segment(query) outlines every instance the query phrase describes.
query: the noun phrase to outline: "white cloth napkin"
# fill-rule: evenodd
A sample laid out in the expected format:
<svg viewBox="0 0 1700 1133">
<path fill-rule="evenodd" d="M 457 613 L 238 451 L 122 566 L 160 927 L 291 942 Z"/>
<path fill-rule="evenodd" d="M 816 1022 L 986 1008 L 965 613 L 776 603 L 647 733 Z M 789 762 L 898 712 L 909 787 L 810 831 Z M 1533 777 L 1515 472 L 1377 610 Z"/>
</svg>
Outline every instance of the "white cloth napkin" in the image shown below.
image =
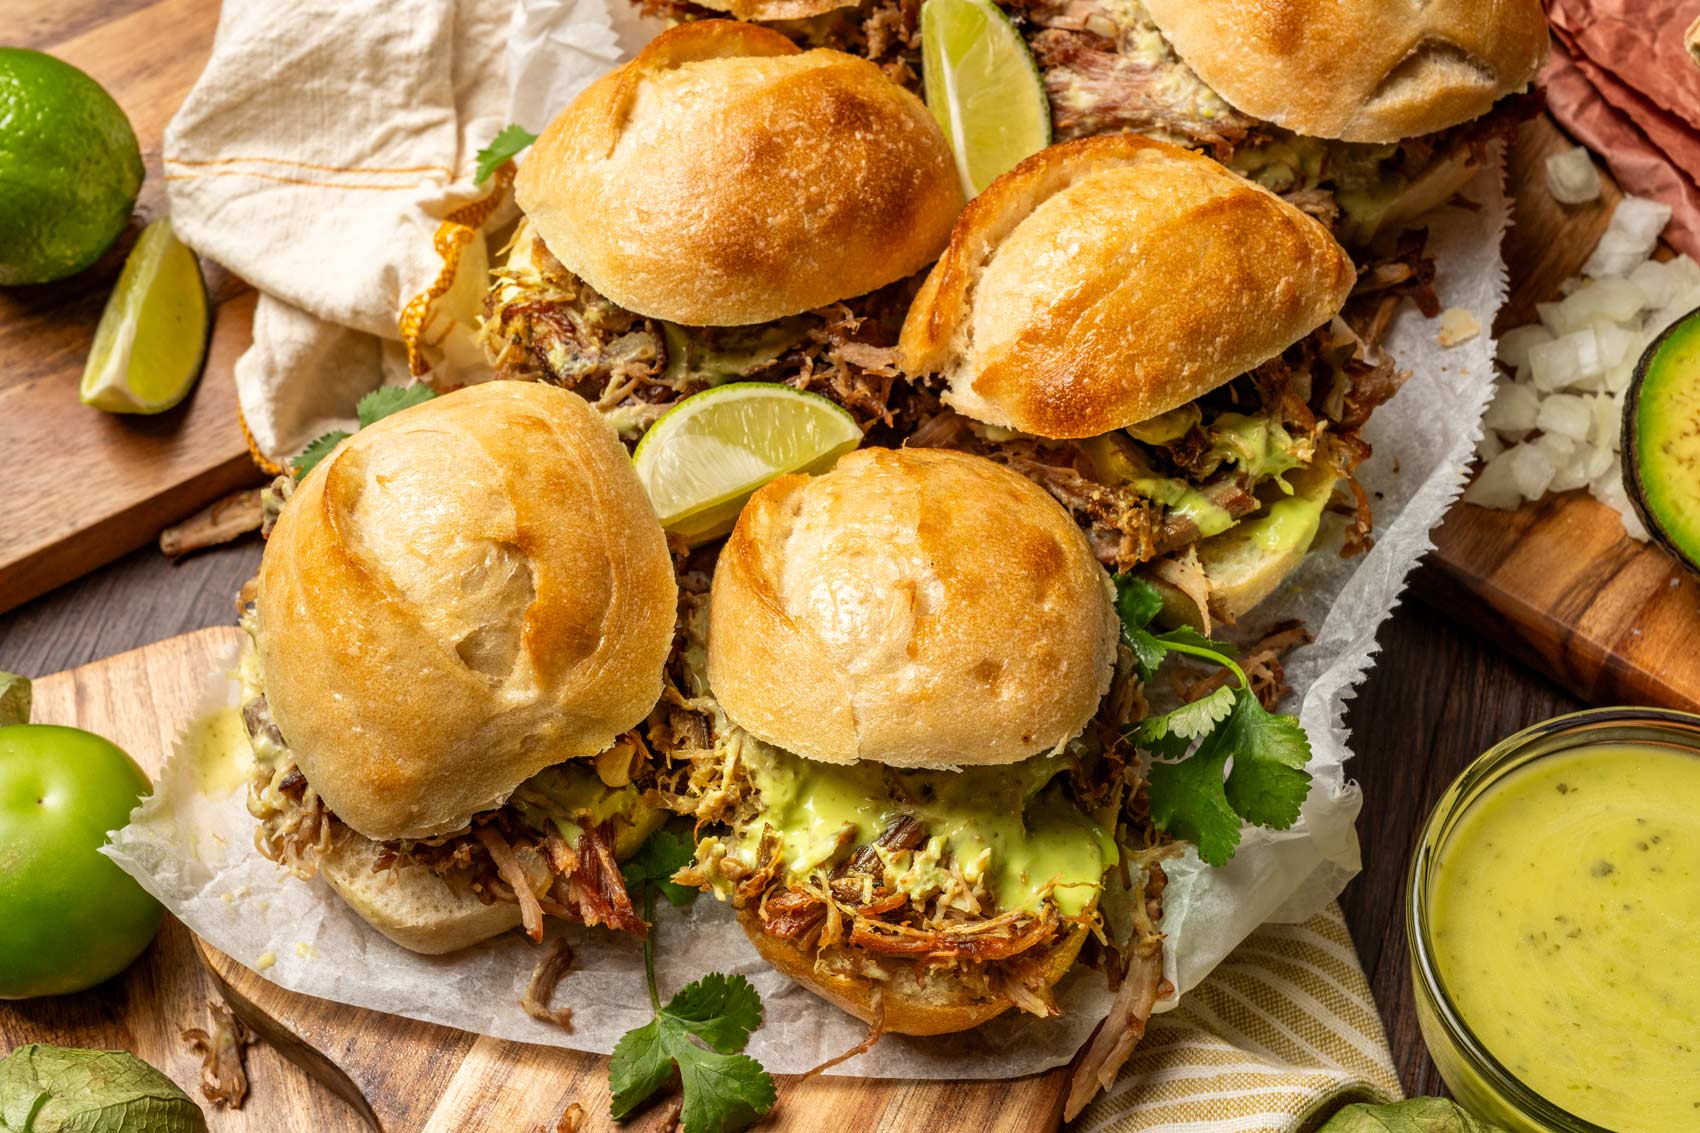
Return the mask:
<svg viewBox="0 0 1700 1133">
<path fill-rule="evenodd" d="M 377 385 L 410 380 L 399 324 L 409 302 L 432 288 L 444 271 L 442 226 L 466 205 L 491 197 L 504 205 L 471 226 L 479 235 L 510 215 L 499 186 L 472 184 L 476 154 L 511 120 L 537 130 L 579 89 L 620 58 L 621 42 L 600 0 L 304 0 L 281 7 L 268 0 L 226 0 L 208 66 L 165 133 L 164 156 L 171 216 L 178 234 L 197 252 L 226 266 L 260 290 L 252 345 L 235 367 L 240 405 L 257 455 L 277 463 L 329 429 L 350 428 L 356 400 Z M 423 309 L 429 345 L 411 373 L 430 367 L 434 383 L 454 385 L 483 376 L 471 333 L 489 262 L 484 239 L 464 239 L 443 293 Z"/>
</svg>

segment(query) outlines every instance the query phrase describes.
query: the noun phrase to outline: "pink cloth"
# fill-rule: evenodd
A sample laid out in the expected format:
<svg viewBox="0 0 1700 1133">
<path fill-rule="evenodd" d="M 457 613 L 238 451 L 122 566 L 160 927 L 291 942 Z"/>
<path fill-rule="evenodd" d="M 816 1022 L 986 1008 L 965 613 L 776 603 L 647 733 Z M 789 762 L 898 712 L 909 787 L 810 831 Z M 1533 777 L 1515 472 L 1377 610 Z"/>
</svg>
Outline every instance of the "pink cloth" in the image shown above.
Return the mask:
<svg viewBox="0 0 1700 1133">
<path fill-rule="evenodd" d="M 1573 135 L 1606 161 L 1617 181 L 1627 192 L 1660 200 L 1674 210 L 1664 238 L 1676 248 L 1700 259 L 1700 72 L 1684 43 L 1684 33 L 1700 12 L 1700 0 L 1548 0 L 1548 17 L 1554 36 L 1554 51 L 1540 78 L 1552 115 Z"/>
</svg>

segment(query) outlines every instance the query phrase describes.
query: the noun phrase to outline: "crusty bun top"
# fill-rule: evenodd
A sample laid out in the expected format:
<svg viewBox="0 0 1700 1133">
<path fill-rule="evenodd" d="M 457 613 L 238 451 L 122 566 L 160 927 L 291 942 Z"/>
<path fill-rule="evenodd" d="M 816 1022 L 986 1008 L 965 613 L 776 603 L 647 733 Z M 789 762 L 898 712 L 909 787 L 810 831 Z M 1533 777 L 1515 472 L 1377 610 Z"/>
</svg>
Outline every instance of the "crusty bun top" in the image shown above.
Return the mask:
<svg viewBox="0 0 1700 1133">
<path fill-rule="evenodd" d="M 785 475 L 762 488 L 747 505 L 719 558 L 712 585 L 707 649 L 709 682 L 728 719 L 765 741 L 811 759 L 842 763 L 866 759 L 897 766 L 944 767 L 1011 763 L 1055 747 L 1080 733 L 1109 686 L 1117 639 L 1112 583 L 1068 513 L 1032 481 L 987 459 L 951 451 L 868 449 L 849 453 L 825 476 Z"/>
<path fill-rule="evenodd" d="M 741 325 L 765 322 L 868 292 L 921 270 L 942 250 L 963 198 L 948 143 L 923 104 L 865 60 L 825 49 L 804 52 L 776 31 L 730 20 L 683 23 L 653 39 L 633 60 L 597 81 L 556 118 L 535 144 L 516 178 L 516 198 L 555 258 L 606 297 L 642 315 L 693 325 Z"/>
<path fill-rule="evenodd" d="M 840 9 L 857 7 L 859 0 L 698 0 L 700 6 L 729 14 L 736 19 L 762 22 L 806 19 Z"/>
<path fill-rule="evenodd" d="M 1185 404 L 1282 351 L 1330 319 L 1343 304 L 1356 278 L 1350 259 L 1319 222 L 1210 159 L 1160 141 L 1122 134 L 1071 141 L 1042 150 L 994 182 L 967 207 L 955 226 L 948 249 L 929 275 L 906 317 L 898 349 L 900 364 L 912 374 L 938 373 L 950 381 L 946 401 L 968 417 L 1054 439 L 1093 436 L 1143 420 Z"/>
<path fill-rule="evenodd" d="M 1306 135 L 1365 142 L 1393 142 L 1444 129 L 1484 114 L 1497 99 L 1530 83 L 1547 55 L 1548 35 L 1540 0 L 1144 0 L 1148 13 L 1179 56 L 1211 87 L 1238 110 Z"/>
<path fill-rule="evenodd" d="M 308 474 L 285 507 L 264 551 L 257 590 L 258 656 L 271 713 L 303 772 L 329 808 L 354 830 L 377 841 L 418 838 L 459 828 L 475 812 L 500 803 L 522 781 L 550 764 L 599 752 L 645 717 L 657 700 L 674 630 L 677 591 L 664 535 L 622 445 L 581 398 L 550 385 L 500 381 L 452 392 L 363 428 Z"/>
</svg>

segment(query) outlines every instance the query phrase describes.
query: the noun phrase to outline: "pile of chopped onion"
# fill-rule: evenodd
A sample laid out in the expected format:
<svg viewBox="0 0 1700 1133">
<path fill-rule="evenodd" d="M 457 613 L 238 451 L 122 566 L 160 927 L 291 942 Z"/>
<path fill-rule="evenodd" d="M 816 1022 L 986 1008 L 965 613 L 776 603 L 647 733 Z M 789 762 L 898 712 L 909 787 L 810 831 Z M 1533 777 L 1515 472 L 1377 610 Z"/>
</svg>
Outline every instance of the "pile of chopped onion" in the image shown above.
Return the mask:
<svg viewBox="0 0 1700 1133">
<path fill-rule="evenodd" d="M 1650 258 L 1671 211 L 1654 201 L 1625 197 L 1582 273 L 1561 286 L 1562 301 L 1537 305 L 1541 322 L 1509 330 L 1498 342 L 1497 357 L 1502 370 L 1494 399 L 1484 415 L 1484 435 L 1477 448 L 1485 463 L 1464 496 L 1467 503 L 1508 510 L 1549 493 L 1584 488 L 1620 513 L 1626 533 L 1643 541 L 1647 536 L 1625 492 L 1619 455 L 1624 397 L 1640 355 L 1658 334 L 1700 304 L 1700 265 L 1686 255 L 1661 263 Z"/>
</svg>

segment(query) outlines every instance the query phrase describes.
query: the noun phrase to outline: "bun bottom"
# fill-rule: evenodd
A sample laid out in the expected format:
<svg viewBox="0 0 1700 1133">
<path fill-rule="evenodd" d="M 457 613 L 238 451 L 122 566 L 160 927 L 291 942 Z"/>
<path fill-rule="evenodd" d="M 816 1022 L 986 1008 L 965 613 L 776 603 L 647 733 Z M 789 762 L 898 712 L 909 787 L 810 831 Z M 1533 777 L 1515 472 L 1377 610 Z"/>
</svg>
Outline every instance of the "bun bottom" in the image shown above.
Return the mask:
<svg viewBox="0 0 1700 1133">
<path fill-rule="evenodd" d="M 754 912 L 739 912 L 739 924 L 767 963 L 794 981 L 871 1026 L 882 1007 L 885 1032 L 920 1036 L 959 1032 L 979 1026 L 1014 1006 L 1001 994 L 990 997 L 945 969 L 925 969 L 914 962 L 898 959 L 883 962 L 892 974 L 886 981 L 874 981 L 851 972 L 817 968 L 815 952 L 767 933 Z M 1047 988 L 1058 983 L 1072 966 L 1084 942 L 1087 930 L 1078 928 L 1051 947 L 1044 959 L 1043 979 Z"/>
<path fill-rule="evenodd" d="M 506 902 L 485 905 L 474 893 L 457 891 L 429 869 L 420 865 L 402 865 L 379 870 L 373 868 L 385 847 L 348 830 L 334 846 L 318 858 L 319 873 L 355 912 L 390 940 L 414 952 L 431 955 L 454 952 L 518 927 L 522 920 L 518 905 Z"/>
</svg>

